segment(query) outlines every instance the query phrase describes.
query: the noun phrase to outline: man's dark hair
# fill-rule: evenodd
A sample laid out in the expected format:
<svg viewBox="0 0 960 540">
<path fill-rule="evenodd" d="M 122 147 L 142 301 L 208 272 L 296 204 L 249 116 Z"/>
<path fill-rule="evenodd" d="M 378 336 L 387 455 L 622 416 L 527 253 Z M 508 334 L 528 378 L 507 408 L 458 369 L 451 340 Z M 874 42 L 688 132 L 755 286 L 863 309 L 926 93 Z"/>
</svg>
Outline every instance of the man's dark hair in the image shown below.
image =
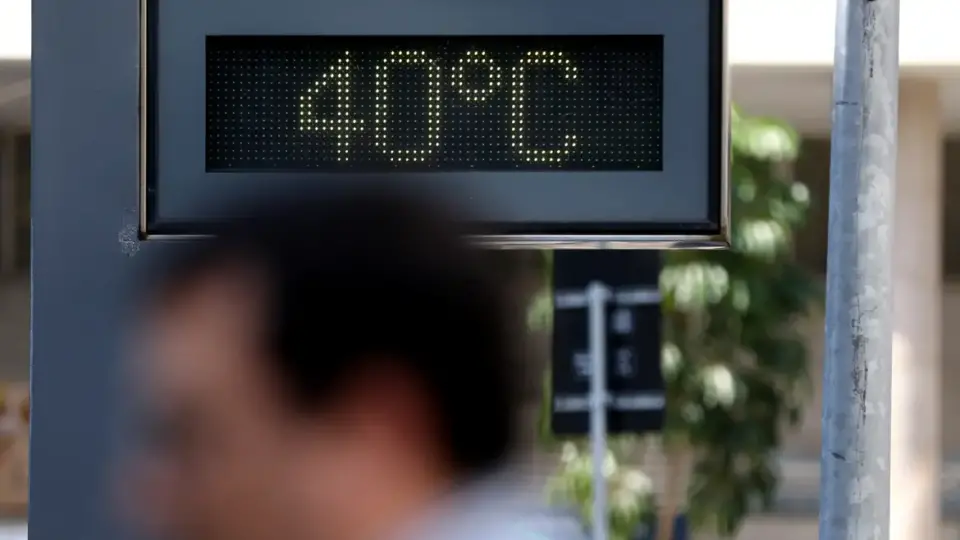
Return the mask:
<svg viewBox="0 0 960 540">
<path fill-rule="evenodd" d="M 460 471 L 468 477 L 496 467 L 508 455 L 515 432 L 514 420 L 515 310 L 511 309 L 503 286 L 490 271 L 485 257 L 465 239 L 465 223 L 451 217 L 452 211 L 429 198 L 382 187 L 323 194 L 302 193 L 293 199 L 277 199 L 241 207 L 238 220 L 218 226 L 210 239 L 193 241 L 164 266 L 149 291 L 161 301 L 239 261 L 263 273 L 268 297 L 265 346 L 275 364 L 271 365 L 294 405 L 306 414 L 321 407 L 366 366 L 362 362 L 390 361 L 425 387 L 440 419 L 444 446 Z"/>
</svg>

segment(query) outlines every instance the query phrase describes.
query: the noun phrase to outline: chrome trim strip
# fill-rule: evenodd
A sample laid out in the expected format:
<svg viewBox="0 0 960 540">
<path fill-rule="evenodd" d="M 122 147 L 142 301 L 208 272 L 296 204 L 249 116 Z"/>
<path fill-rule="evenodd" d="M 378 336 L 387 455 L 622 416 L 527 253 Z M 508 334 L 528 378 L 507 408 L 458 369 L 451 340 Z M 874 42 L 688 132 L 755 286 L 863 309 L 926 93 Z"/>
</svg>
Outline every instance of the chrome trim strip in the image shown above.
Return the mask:
<svg viewBox="0 0 960 540">
<path fill-rule="evenodd" d="M 139 0 L 139 43 L 140 49 L 139 53 L 140 63 L 139 70 L 140 74 L 139 81 L 139 124 L 138 128 L 140 141 L 138 141 L 139 155 L 138 187 L 139 195 L 138 209 L 139 233 L 142 239 L 148 239 L 147 206 L 147 151 L 148 137 L 147 131 L 148 127 L 147 116 L 148 101 L 147 97 L 148 79 L 147 75 L 148 69 L 148 28 L 147 23 L 148 11 L 147 0 Z"/>
<path fill-rule="evenodd" d="M 540 236 L 536 235 L 502 236 L 490 235 L 488 236 L 476 236 L 472 239 L 484 247 L 507 249 L 620 249 L 643 250 L 671 250 L 684 249 L 688 250 L 727 249 L 729 245 L 723 236 L 692 235 L 670 235 L 642 236 L 614 235 L 608 236 L 546 235 Z M 210 235 L 183 235 L 151 234 L 146 237 L 151 240 L 160 240 L 175 241 L 208 238 Z"/>
<path fill-rule="evenodd" d="M 731 248 L 731 228 L 732 224 L 731 207 L 732 188 L 730 175 L 731 153 L 731 93 L 730 70 L 728 54 L 729 40 L 728 24 L 729 18 L 729 0 L 722 0 L 720 8 L 722 9 L 721 40 L 721 61 L 722 65 L 721 102 L 720 166 L 721 196 L 720 232 L 716 240 L 723 243 L 724 248 Z"/>
</svg>

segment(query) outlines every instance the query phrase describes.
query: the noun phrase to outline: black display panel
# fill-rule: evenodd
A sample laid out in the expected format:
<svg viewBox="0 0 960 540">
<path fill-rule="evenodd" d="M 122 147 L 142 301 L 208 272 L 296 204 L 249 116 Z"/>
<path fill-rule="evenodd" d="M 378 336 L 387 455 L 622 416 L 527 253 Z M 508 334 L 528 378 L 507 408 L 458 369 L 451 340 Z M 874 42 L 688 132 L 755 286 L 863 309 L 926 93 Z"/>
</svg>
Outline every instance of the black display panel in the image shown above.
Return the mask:
<svg viewBox="0 0 960 540">
<path fill-rule="evenodd" d="M 663 43 L 662 36 L 410 37 L 270 36 L 208 36 L 206 42 L 206 170 L 214 172 L 298 171 L 316 172 L 565 170 L 570 171 L 662 171 Z"/>
</svg>

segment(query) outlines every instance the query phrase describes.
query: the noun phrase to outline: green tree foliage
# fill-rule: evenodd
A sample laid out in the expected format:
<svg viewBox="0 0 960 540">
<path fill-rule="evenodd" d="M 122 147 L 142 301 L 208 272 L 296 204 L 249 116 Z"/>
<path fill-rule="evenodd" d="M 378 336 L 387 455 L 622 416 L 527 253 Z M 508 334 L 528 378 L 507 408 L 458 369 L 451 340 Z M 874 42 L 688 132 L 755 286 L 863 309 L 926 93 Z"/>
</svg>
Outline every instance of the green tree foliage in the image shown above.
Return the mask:
<svg viewBox="0 0 960 540">
<path fill-rule="evenodd" d="M 610 523 L 610 540 L 632 540 L 640 525 L 652 522 L 656 514 L 653 482 L 640 468 L 623 463 L 623 456 L 630 453 L 630 441 L 616 440 L 608 451 L 603 464 L 603 470 L 608 486 L 608 519 Z M 592 498 L 593 486 L 592 462 L 589 450 L 571 441 L 563 442 L 559 473 L 550 479 L 547 489 L 550 502 L 554 504 L 568 506 L 572 503 L 580 512 L 585 521 L 589 523 L 593 518 Z"/>
<path fill-rule="evenodd" d="M 745 116 L 735 109 L 732 113 L 732 249 L 723 251 L 667 251 L 659 285 L 663 294 L 663 366 L 668 398 L 667 420 L 661 442 L 669 462 L 684 456 L 685 473 L 667 475 L 682 486 L 666 486 L 668 492 L 680 492 L 680 501 L 659 501 L 662 525 L 671 520 L 676 505 L 683 506 L 693 526 L 727 537 L 734 535 L 748 513 L 771 505 L 777 485 L 776 457 L 783 430 L 799 422 L 809 387 L 806 345 L 795 324 L 823 297 L 818 279 L 794 260 L 794 239 L 803 225 L 810 200 L 806 185 L 790 177 L 788 164 L 797 157 L 798 137 L 791 128 L 775 120 Z M 575 460 L 564 460 L 550 490 L 553 498 L 590 508 L 590 490 L 580 485 L 590 473 Z M 614 537 L 623 538 L 648 516 L 649 494 L 643 494 L 627 520 L 617 508 L 610 517 Z M 531 324 L 549 324 L 549 308 L 542 298 L 531 310 Z M 549 431 L 547 408 L 541 430 Z M 614 460 L 630 452 L 613 450 Z"/>
</svg>

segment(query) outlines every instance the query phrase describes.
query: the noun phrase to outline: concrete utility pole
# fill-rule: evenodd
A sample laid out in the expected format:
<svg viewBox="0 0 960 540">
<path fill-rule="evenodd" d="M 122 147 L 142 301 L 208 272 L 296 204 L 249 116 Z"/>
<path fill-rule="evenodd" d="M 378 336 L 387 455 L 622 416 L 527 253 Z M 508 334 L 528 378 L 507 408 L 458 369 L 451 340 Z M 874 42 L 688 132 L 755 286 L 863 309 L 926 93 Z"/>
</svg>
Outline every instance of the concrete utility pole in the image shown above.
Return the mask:
<svg viewBox="0 0 960 540">
<path fill-rule="evenodd" d="M 826 329 L 822 431 L 819 540 L 889 540 L 892 328 L 892 227 L 897 146 L 899 0 L 837 0 L 837 16 L 829 212 Z"/>
</svg>

